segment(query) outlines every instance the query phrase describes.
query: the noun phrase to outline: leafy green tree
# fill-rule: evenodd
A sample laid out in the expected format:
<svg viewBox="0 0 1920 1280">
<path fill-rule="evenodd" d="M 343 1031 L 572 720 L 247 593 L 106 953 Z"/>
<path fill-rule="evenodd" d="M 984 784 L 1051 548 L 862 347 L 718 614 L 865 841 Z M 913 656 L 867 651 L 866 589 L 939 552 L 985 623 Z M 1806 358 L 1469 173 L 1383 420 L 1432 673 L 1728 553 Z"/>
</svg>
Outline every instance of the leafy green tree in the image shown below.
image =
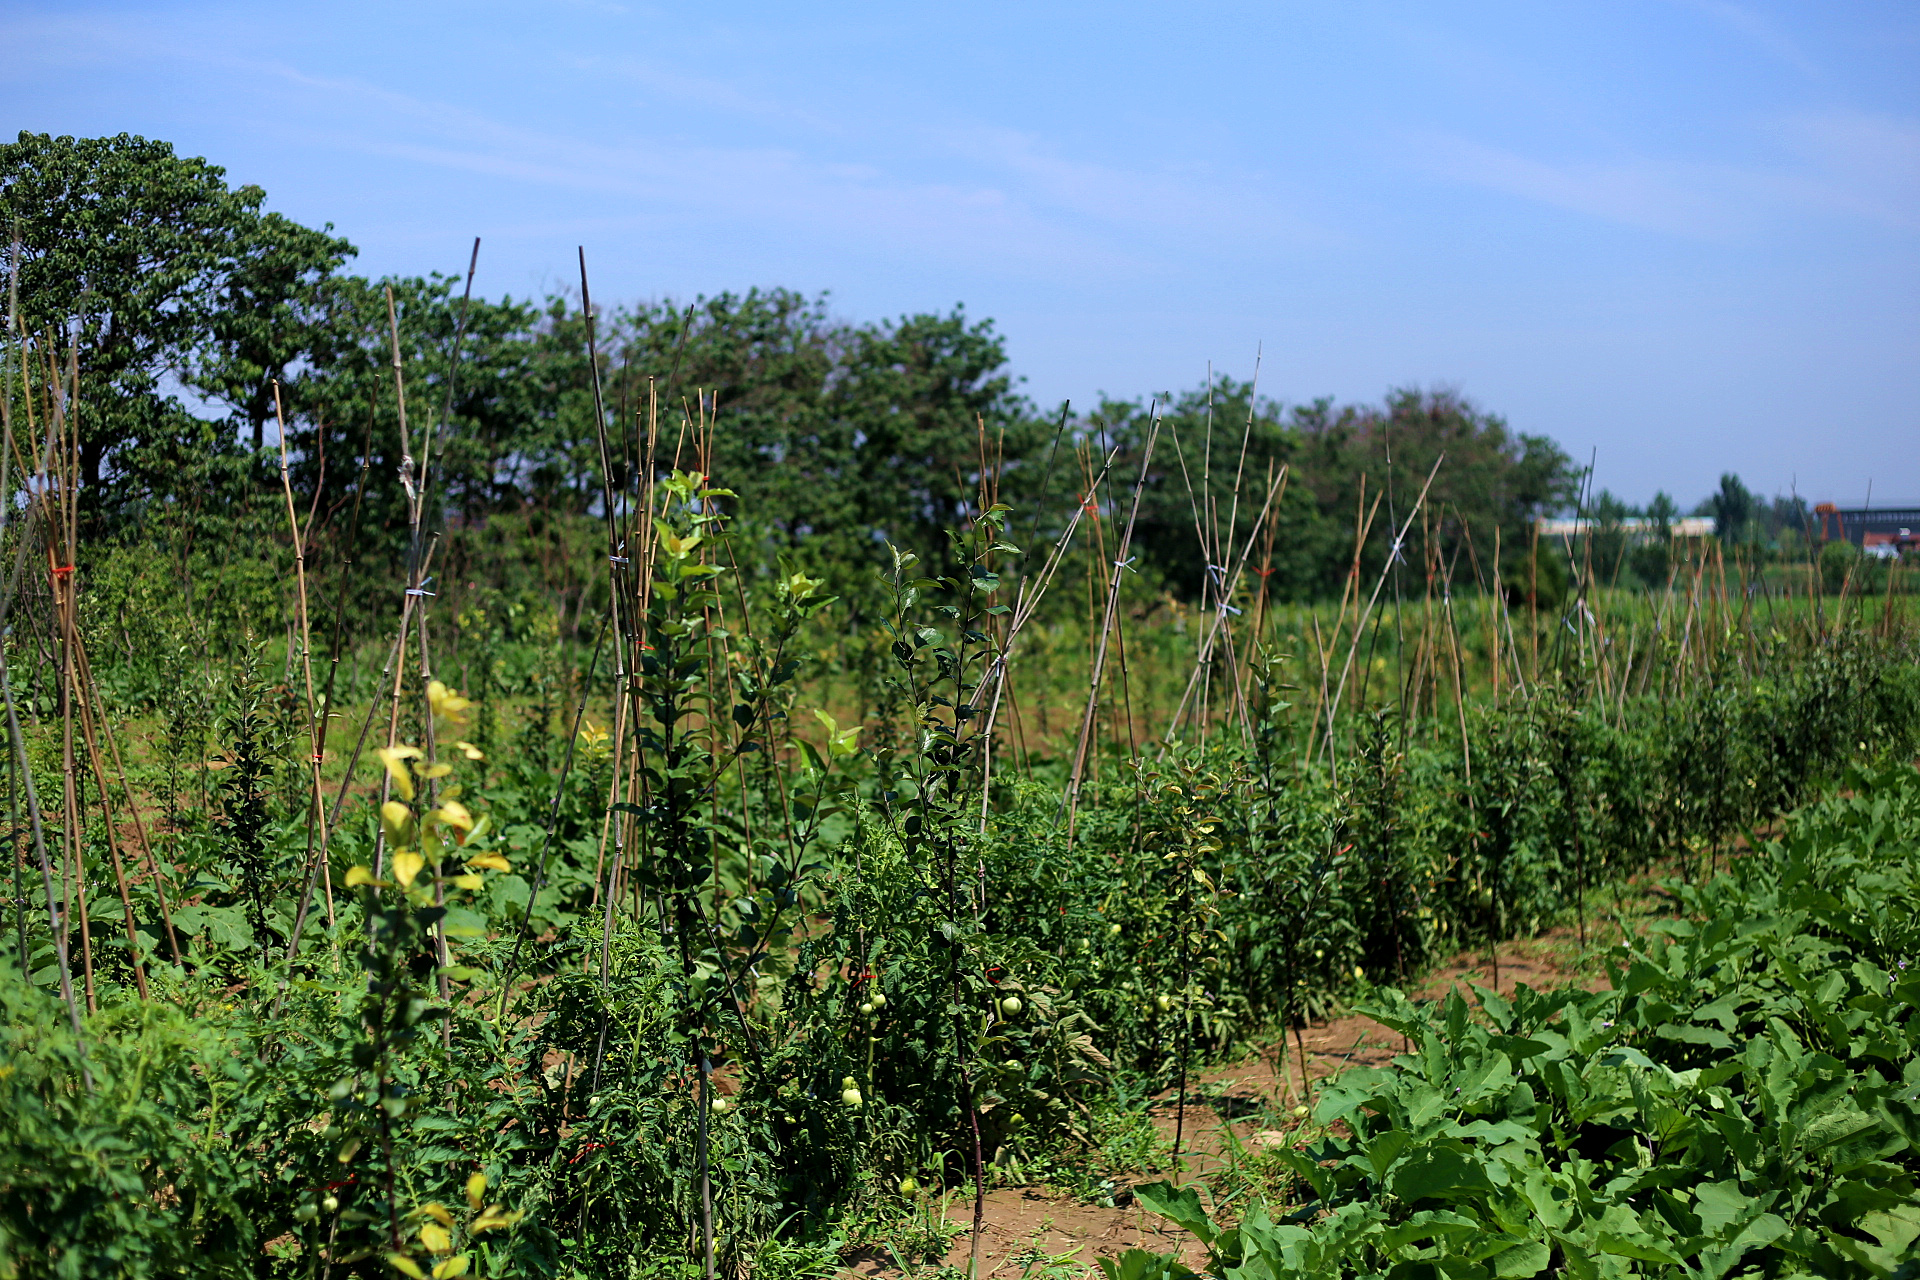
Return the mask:
<svg viewBox="0 0 1920 1280">
<path fill-rule="evenodd" d="M 331 319 L 326 306 L 331 278 L 355 251 L 347 241 L 300 225 L 271 212 L 240 228 L 222 278 L 217 282 L 207 332 L 189 359 L 187 378 L 195 389 L 231 407 L 258 453 L 264 445 L 266 423 L 275 417 L 273 383 L 295 383 L 308 374 L 297 366 L 313 357 L 316 333 Z"/>
<path fill-rule="evenodd" d="M 989 321 L 970 323 L 958 306 L 947 315 L 923 314 L 851 331 L 838 375 L 826 389 L 826 406 L 836 440 L 848 450 L 843 481 L 859 528 L 921 550 L 929 564 L 946 564 L 945 529 L 962 525 L 977 509 L 982 465 L 992 471 L 996 458 L 1018 464 L 1036 445 L 1039 433 L 1007 372 L 1004 345 Z"/>
<path fill-rule="evenodd" d="M 1700 504 L 1697 513 L 1714 517 L 1716 524 L 1716 534 L 1723 543 L 1732 544 L 1746 540 L 1749 522 L 1754 513 L 1756 502 L 1754 496 L 1734 473 L 1724 473 L 1720 478 L 1718 491 Z"/>
<path fill-rule="evenodd" d="M 75 342 L 82 375 L 78 451 L 89 510 L 128 512 L 156 494 L 174 492 L 183 465 L 225 452 L 230 443 L 209 432 L 169 394 L 169 376 L 228 404 L 253 427 L 256 443 L 270 408 L 269 382 L 300 357 L 300 298 L 353 251 L 345 241 L 260 211 L 265 194 L 258 186 L 227 187 L 223 168 L 175 154 L 170 144 L 129 135 L 80 139 L 22 132 L 14 143 L 0 145 L 0 216 L 17 239 L 20 320 L 28 334 L 60 350 Z"/>
<path fill-rule="evenodd" d="M 775 542 L 797 549 L 812 569 L 861 572 L 883 563 L 889 539 L 935 565 L 945 560 L 944 530 L 964 519 L 977 501 L 982 443 L 1010 468 L 1019 468 L 1040 434 L 1006 370 L 1005 344 L 989 322 L 970 322 L 963 312 L 911 315 L 883 324 L 853 325 L 831 319 L 825 300 L 779 289 L 701 298 L 687 311 L 663 301 L 610 317 L 604 384 L 627 438 L 626 457 L 637 458 L 643 444 L 633 424 L 652 393 L 659 403 L 658 466 L 691 465 L 696 444 L 680 434 L 682 421 L 710 418 L 715 482 L 739 494 L 739 508 Z"/>
<path fill-rule="evenodd" d="M 1402 553 L 1410 572 L 1422 581 L 1431 551 L 1434 565 L 1455 565 L 1459 582 L 1491 581 L 1494 532 L 1499 529 L 1507 547 L 1523 546 L 1536 517 L 1565 508 L 1575 493 L 1575 474 L 1568 456 L 1547 438 L 1512 432 L 1501 417 L 1485 413 L 1453 392 L 1392 391 L 1383 406 L 1335 406 L 1330 399 L 1285 408 L 1275 401 L 1254 400 L 1251 386 L 1227 380 L 1161 402 L 1164 427 L 1134 540 L 1172 588 L 1196 594 L 1205 570 L 1200 551 L 1200 530 L 1224 557 L 1239 554 L 1259 517 L 1269 477 L 1284 465 L 1291 469 L 1284 493 L 1272 514 L 1274 557 L 1265 567 L 1270 589 L 1284 599 L 1337 593 L 1352 564 L 1357 519 L 1370 510 L 1374 524 L 1361 560 L 1362 576 L 1372 579 L 1385 560 L 1390 524 L 1407 521 L 1434 463 L 1445 455 Z M 1106 402 L 1095 417 L 1079 426 L 1093 440 L 1116 439 L 1134 459 L 1144 441 L 1150 407 L 1140 402 Z"/>
</svg>

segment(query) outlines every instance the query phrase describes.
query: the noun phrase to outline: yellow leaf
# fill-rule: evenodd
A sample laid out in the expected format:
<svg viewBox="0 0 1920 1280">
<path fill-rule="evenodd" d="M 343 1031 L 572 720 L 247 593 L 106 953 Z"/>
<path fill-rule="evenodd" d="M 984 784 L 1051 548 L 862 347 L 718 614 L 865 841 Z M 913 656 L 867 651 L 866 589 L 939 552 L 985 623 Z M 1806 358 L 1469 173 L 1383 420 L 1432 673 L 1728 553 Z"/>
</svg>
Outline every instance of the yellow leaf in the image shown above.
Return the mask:
<svg viewBox="0 0 1920 1280">
<path fill-rule="evenodd" d="M 487 853 L 468 860 L 467 864 L 470 869 L 477 869 L 484 868 L 505 871 L 511 871 L 512 867 L 510 862 L 502 856 L 496 853 Z"/>
<path fill-rule="evenodd" d="M 410 887 L 425 865 L 425 860 L 419 853 L 411 851 L 400 851 L 395 854 L 393 860 L 393 874 L 400 885 L 404 888 Z"/>
<path fill-rule="evenodd" d="M 420 1228 L 420 1236 L 422 1243 L 432 1254 L 443 1254 L 449 1252 L 452 1244 L 450 1231 L 436 1223 L 428 1222 Z"/>
<path fill-rule="evenodd" d="M 453 771 L 452 766 L 445 763 L 434 763 L 421 772 L 423 777 L 429 779 L 436 779 L 449 776 Z"/>
<path fill-rule="evenodd" d="M 345 880 L 346 887 L 350 888 L 365 885 L 372 885 L 377 886 L 381 883 L 366 866 L 353 866 L 348 870 Z"/>
<path fill-rule="evenodd" d="M 401 745 L 376 750 L 376 755 L 380 758 L 402 799 L 410 801 L 415 797 L 412 778 L 404 761 L 421 756 L 419 750 L 413 746 Z"/>
<path fill-rule="evenodd" d="M 471 701 L 451 690 L 442 681 L 432 680 L 427 687 L 427 696 L 433 713 L 456 723 L 464 723 L 464 713 L 473 705 Z"/>
<path fill-rule="evenodd" d="M 467 1275 L 470 1267 L 470 1255 L 460 1254 L 449 1258 L 438 1264 L 431 1273 L 435 1280 L 444 1280 Z"/>
<path fill-rule="evenodd" d="M 470 742 L 460 741 L 454 744 L 462 753 L 466 759 L 476 761 L 484 760 L 484 753 Z"/>
<path fill-rule="evenodd" d="M 417 1264 L 405 1255 L 395 1252 L 390 1252 L 387 1256 L 390 1265 L 398 1272 L 415 1280 L 427 1280 L 426 1275 Z"/>
<path fill-rule="evenodd" d="M 450 1230 L 453 1225 L 453 1220 L 449 1211 L 444 1205 L 438 1202 L 427 1202 L 419 1207 L 418 1211 L 425 1214 L 439 1222 L 442 1226 Z"/>
<path fill-rule="evenodd" d="M 465 1189 L 470 1210 L 477 1215 L 483 1206 L 484 1198 L 488 1185 L 488 1179 L 483 1172 L 476 1172 L 467 1179 Z"/>
<path fill-rule="evenodd" d="M 484 887 L 484 878 L 476 874 L 464 874 L 454 878 L 454 883 L 458 888 L 469 891 L 478 890 Z"/>
<path fill-rule="evenodd" d="M 412 824 L 413 813 L 407 805 L 399 801 L 389 800 L 381 806 L 381 818 L 390 842 L 397 844 L 404 842 Z"/>
<path fill-rule="evenodd" d="M 490 1204 L 484 1214 L 474 1221 L 471 1227 L 472 1232 L 476 1234 L 486 1230 L 507 1228 L 518 1222 L 524 1215 L 524 1211 L 507 1212 L 500 1203 Z"/>
<path fill-rule="evenodd" d="M 434 811 L 436 817 L 444 824 L 469 832 L 474 826 L 474 817 L 463 805 L 449 799 Z"/>
</svg>

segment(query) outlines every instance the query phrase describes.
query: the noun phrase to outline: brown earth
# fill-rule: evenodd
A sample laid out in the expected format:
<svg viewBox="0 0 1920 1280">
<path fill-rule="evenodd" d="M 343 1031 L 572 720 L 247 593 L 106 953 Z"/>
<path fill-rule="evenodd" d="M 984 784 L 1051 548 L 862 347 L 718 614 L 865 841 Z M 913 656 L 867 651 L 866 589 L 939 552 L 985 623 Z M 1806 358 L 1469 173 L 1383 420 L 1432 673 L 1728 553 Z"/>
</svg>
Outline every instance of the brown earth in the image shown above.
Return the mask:
<svg viewBox="0 0 1920 1280">
<path fill-rule="evenodd" d="M 1048 1187 L 995 1188 L 986 1196 L 978 1274 L 981 1279 L 1072 1280 L 1099 1275 L 1097 1260 L 1136 1247 L 1157 1251 L 1179 1250 L 1184 1261 L 1197 1268 L 1205 1259 L 1198 1242 L 1133 1202 L 1117 1207 L 1090 1204 Z M 1228 1135 L 1247 1148 L 1289 1141 L 1290 1108 L 1298 1103 L 1298 1045 L 1289 1037 L 1283 1069 L 1278 1043 L 1251 1057 L 1200 1073 L 1190 1087 L 1183 1124 L 1174 1090 L 1154 1100 L 1153 1122 L 1170 1144 L 1179 1126 L 1187 1176 L 1203 1178 L 1224 1169 L 1234 1157 Z M 1540 989 L 1577 981 L 1594 989 L 1606 985 L 1605 975 L 1579 963 L 1584 951 L 1572 929 L 1557 929 L 1535 938 L 1500 945 L 1498 991 L 1510 993 L 1518 983 Z M 1350 1014 L 1302 1030 L 1309 1077 L 1316 1082 L 1352 1066 L 1382 1066 L 1402 1051 L 1401 1037 L 1370 1019 Z M 1495 989 L 1487 950 L 1459 954 L 1430 974 L 1413 993 L 1421 999 L 1439 998 L 1455 986 L 1471 999 L 1471 985 Z M 842 1280 L 900 1280 L 933 1274 L 931 1267 L 902 1271 L 882 1252 L 851 1260 Z M 962 1233 L 945 1261 L 965 1273 L 969 1256 L 969 1239 Z M 963 1228 L 971 1222 L 972 1202 L 957 1199 L 946 1209 L 949 1220 Z M 1171 1176 L 1165 1171 L 1135 1174 L 1135 1183 Z"/>
</svg>

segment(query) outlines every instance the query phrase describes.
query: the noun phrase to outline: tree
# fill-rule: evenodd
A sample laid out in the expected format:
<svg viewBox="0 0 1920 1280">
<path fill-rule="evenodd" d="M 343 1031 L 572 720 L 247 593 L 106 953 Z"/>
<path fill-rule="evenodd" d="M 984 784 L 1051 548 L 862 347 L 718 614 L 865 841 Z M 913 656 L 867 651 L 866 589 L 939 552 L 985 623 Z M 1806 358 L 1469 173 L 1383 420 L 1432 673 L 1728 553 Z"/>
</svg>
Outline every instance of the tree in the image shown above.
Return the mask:
<svg viewBox="0 0 1920 1280">
<path fill-rule="evenodd" d="M 258 186 L 227 187 L 224 170 L 197 158 L 176 157 L 170 144 L 129 135 L 84 139 L 22 132 L 14 143 L 0 145 L 0 216 L 17 239 L 20 321 L 28 336 L 62 347 L 75 342 L 82 375 L 78 428 L 83 497 L 89 512 L 128 511 L 158 492 L 170 491 L 183 452 L 199 456 L 207 442 L 202 426 L 166 391 L 168 374 L 227 402 L 259 429 L 266 384 L 296 359 L 303 323 L 292 311 L 303 291 L 353 251 L 346 242 L 261 211 L 264 193 Z"/>
<path fill-rule="evenodd" d="M 930 566 L 946 562 L 945 530 L 960 526 L 977 506 L 983 459 L 990 471 L 999 457 L 1018 465 L 1039 435 L 1006 370 L 1005 346 L 989 320 L 970 324 L 958 305 L 951 313 L 910 315 L 895 322 L 857 328 L 844 334 L 845 352 L 823 398 L 831 428 L 822 438 L 846 450 L 842 484 L 859 533 L 880 534 L 918 551 Z"/>
<path fill-rule="evenodd" d="M 1013 391 L 1003 343 L 989 322 L 970 322 L 963 312 L 911 315 L 882 324 L 853 325 L 831 319 L 825 299 L 777 289 L 699 298 L 689 310 L 661 301 L 606 319 L 603 381 L 611 413 L 629 429 L 647 402 L 649 378 L 660 405 L 659 465 L 693 466 L 694 445 L 680 436 L 683 419 L 710 417 L 715 483 L 736 492 L 744 517 L 819 570 L 863 573 L 883 560 L 886 539 L 913 549 L 931 564 L 945 557 L 944 529 L 963 520 L 976 502 L 982 437 L 1010 467 L 1018 468 L 1037 435 L 1027 405 Z M 638 456 L 638 439 L 618 452 Z"/>
<path fill-rule="evenodd" d="M 315 330 L 326 323 L 326 283 L 356 250 L 346 240 L 304 227 L 272 212 L 237 227 L 231 255 L 216 283 L 207 333 L 188 359 L 187 380 L 198 390 L 230 406 L 247 429 L 255 452 L 263 448 L 265 423 L 274 417 L 273 384 L 293 382 L 297 365 L 313 356 Z"/>
<path fill-rule="evenodd" d="M 1755 506 L 1754 496 L 1734 473 L 1724 473 L 1720 478 L 1718 491 L 1703 502 L 1698 509 L 1699 514 L 1712 516 L 1716 521 L 1715 533 L 1723 543 L 1731 544 L 1745 540 L 1749 521 Z"/>
<path fill-rule="evenodd" d="M 1414 517 L 1403 556 L 1420 581 L 1429 566 L 1451 566 L 1463 585 L 1478 570 L 1490 585 L 1495 529 L 1509 548 L 1526 545 L 1532 521 L 1568 505 L 1576 489 L 1569 457 L 1545 437 L 1513 433 L 1504 421 L 1450 391 L 1393 390 L 1382 406 L 1339 406 L 1325 399 L 1289 408 L 1255 397 L 1250 384 L 1224 380 L 1160 403 L 1164 426 L 1135 538 L 1147 561 L 1181 594 L 1197 594 L 1204 570 L 1196 525 L 1225 553 L 1244 548 L 1265 496 L 1267 477 L 1285 464 L 1290 476 L 1273 514 L 1275 558 L 1266 568 L 1269 589 L 1284 599 L 1336 594 L 1352 566 L 1356 523 L 1371 509 L 1374 523 L 1361 557 L 1363 577 L 1378 575 L 1393 536 L 1387 526 L 1408 520 L 1430 471 L 1434 476 L 1422 517 Z M 1110 401 L 1080 427 L 1083 432 L 1118 440 L 1135 461 L 1117 469 L 1132 475 L 1149 424 L 1148 404 Z"/>
</svg>

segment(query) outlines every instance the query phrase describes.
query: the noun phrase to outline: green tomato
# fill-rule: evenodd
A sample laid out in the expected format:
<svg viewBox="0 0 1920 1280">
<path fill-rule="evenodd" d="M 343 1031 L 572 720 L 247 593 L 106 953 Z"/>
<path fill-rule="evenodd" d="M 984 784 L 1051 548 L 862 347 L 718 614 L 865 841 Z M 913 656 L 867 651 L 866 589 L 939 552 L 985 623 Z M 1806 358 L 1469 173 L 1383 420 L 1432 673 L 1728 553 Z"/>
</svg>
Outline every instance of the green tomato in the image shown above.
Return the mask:
<svg viewBox="0 0 1920 1280">
<path fill-rule="evenodd" d="M 1163 993 L 1155 997 L 1155 1003 L 1160 1013 L 1165 1013 L 1170 1012 L 1173 1006 L 1173 1001 L 1171 996 Z"/>
<path fill-rule="evenodd" d="M 336 1196 L 329 1194 L 324 1199 L 321 1206 L 324 1211 L 330 1214 L 338 1211 L 339 1207 L 339 1201 Z"/>
<path fill-rule="evenodd" d="M 861 1093 L 855 1086 L 844 1089 L 840 1099 L 848 1109 L 859 1109 L 863 1104 L 863 1098 Z"/>
<path fill-rule="evenodd" d="M 1296 1105 L 1292 1111 L 1292 1115 L 1297 1119 L 1303 1119 L 1307 1117 L 1309 1113 L 1309 1109 L 1304 1105 Z"/>
<path fill-rule="evenodd" d="M 1008 1118 L 1008 1126 L 1010 1130 L 1017 1130 L 1025 1126 L 1026 1119 L 1022 1113 L 1015 1111 Z"/>
<path fill-rule="evenodd" d="M 876 1010 L 876 1006 L 872 1001 L 862 1003 L 858 1008 L 860 1013 L 864 1016 L 872 1016 Z"/>
<path fill-rule="evenodd" d="M 887 999 L 883 992 L 875 992 L 871 1000 L 872 1005 L 877 1009 L 886 1007 Z"/>
<path fill-rule="evenodd" d="M 918 1189 L 918 1182 L 910 1176 L 901 1179 L 899 1183 L 899 1190 L 904 1195 L 910 1196 L 916 1193 Z"/>
<path fill-rule="evenodd" d="M 1009 996 L 999 1001 L 999 1011 L 1002 1017 L 1009 1020 L 1015 1018 L 1021 1013 L 1023 1006 L 1018 996 Z"/>
<path fill-rule="evenodd" d="M 733 1104 L 730 1098 L 723 1096 L 716 1096 L 712 1103 L 712 1109 L 715 1114 L 724 1114 L 731 1110 Z"/>
</svg>

